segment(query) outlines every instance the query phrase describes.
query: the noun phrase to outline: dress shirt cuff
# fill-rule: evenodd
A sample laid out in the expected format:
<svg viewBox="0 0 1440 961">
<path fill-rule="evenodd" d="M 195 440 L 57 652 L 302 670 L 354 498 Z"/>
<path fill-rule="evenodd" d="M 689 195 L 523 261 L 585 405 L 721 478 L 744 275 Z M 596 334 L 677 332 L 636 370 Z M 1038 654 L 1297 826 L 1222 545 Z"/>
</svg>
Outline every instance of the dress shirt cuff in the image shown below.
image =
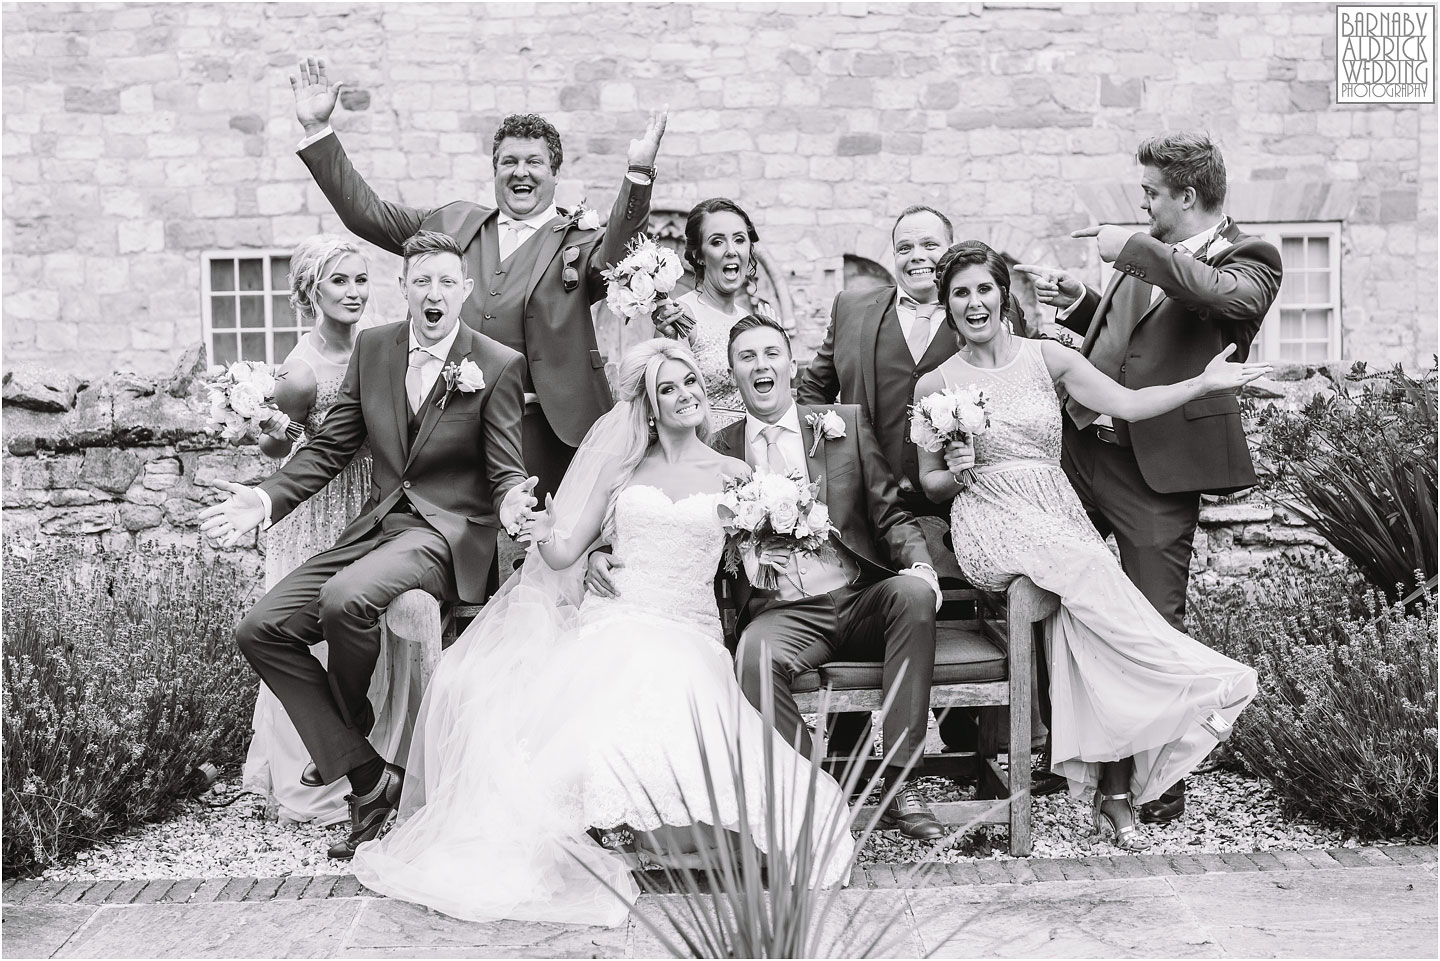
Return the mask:
<svg viewBox="0 0 1440 961">
<path fill-rule="evenodd" d="M 1082 289 L 1081 293 L 1072 303 L 1065 307 L 1056 311 L 1056 320 L 1068 318 L 1076 309 L 1080 303 L 1084 300 L 1086 291 Z"/>
<path fill-rule="evenodd" d="M 630 170 L 626 175 L 627 179 L 633 183 L 640 186 L 647 186 L 652 184 L 652 179 L 644 174 Z"/>
<path fill-rule="evenodd" d="M 255 487 L 254 491 L 262 501 L 265 517 L 260 527 L 261 532 L 267 530 L 273 525 L 271 518 L 273 510 L 271 498 L 261 487 Z"/>
<path fill-rule="evenodd" d="M 334 134 L 333 127 L 327 124 L 324 128 L 316 133 L 303 138 L 298 144 L 296 150 L 298 152 L 326 137 Z"/>
<path fill-rule="evenodd" d="M 938 578 L 933 568 L 928 564 L 918 563 L 899 572 L 900 574 L 917 577 L 923 580 L 930 586 L 936 597 L 935 609 L 937 614 L 943 603 L 944 597 L 938 582 Z"/>
</svg>

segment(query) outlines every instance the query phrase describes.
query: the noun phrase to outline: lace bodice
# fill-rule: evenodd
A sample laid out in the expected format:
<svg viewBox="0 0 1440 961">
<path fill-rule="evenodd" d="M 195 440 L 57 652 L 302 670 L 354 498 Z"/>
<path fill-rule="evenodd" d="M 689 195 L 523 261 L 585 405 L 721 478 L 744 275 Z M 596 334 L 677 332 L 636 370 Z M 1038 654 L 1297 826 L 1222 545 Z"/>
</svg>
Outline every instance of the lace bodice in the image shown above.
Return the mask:
<svg viewBox="0 0 1440 961">
<path fill-rule="evenodd" d="M 297 361 L 308 367 L 313 373 L 316 383 L 315 400 L 306 419 L 306 433 L 313 436 L 321 426 L 328 411 L 337 402 L 348 364 L 327 359 L 320 351 L 316 340 L 319 335 L 312 329 L 304 335 L 286 358 L 286 362 Z"/>
<path fill-rule="evenodd" d="M 958 353 L 938 367 L 946 386 L 977 385 L 984 389 L 989 398 L 991 429 L 975 437 L 976 465 L 981 468 L 1010 461 L 1043 461 L 1059 464 L 1062 442 L 1061 407 L 1042 354 L 1040 340 L 1019 339 L 1019 352 L 1009 364 L 993 369 L 973 367 Z"/>
<path fill-rule="evenodd" d="M 613 600 L 587 595 L 581 609 L 582 621 L 590 621 L 616 611 L 641 609 L 646 613 L 683 620 L 719 632 L 718 608 L 711 588 L 717 571 L 724 539 L 716 510 L 716 494 L 698 493 L 673 502 L 665 492 L 650 485 L 632 485 L 621 492 L 616 502 L 614 555 L 625 565 L 611 572 L 620 596 Z"/>
<path fill-rule="evenodd" d="M 697 291 L 692 291 L 678 298 L 677 302 L 685 306 L 696 320 L 687 337 L 690 348 L 698 362 L 717 427 L 738 418 L 725 415 L 734 412 L 743 415 L 743 405 L 729 368 L 728 341 L 730 327 L 745 314 L 742 310 L 729 315 L 701 302 Z"/>
</svg>

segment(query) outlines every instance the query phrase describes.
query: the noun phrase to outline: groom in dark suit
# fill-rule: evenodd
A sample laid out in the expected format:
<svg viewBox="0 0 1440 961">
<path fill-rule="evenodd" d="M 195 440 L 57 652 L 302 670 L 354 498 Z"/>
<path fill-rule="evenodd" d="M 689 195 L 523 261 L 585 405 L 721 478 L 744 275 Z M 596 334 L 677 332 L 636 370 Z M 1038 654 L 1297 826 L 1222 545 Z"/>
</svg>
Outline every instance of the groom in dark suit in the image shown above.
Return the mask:
<svg viewBox="0 0 1440 961">
<path fill-rule="evenodd" d="M 297 117 L 306 132 L 298 153 L 348 230 L 381 248 L 398 254 L 403 241 L 421 228 L 448 233 L 458 241 L 475 284 L 462 309 L 465 324 L 526 357 L 524 439 L 527 468 L 539 477 L 538 496 L 554 490 L 590 425 L 613 405 L 590 308 L 608 289 L 600 271 L 622 259 L 627 245 L 647 226 L 655 160 L 667 121 L 663 112 L 652 116 L 645 136 L 630 143 L 627 172 L 604 230 L 594 212 L 562 211 L 554 205 L 556 178 L 564 157 L 559 133 L 547 120 L 534 114 L 506 116 L 493 138 L 494 192 L 498 209 L 460 200 L 437 208 L 416 208 L 380 199 L 355 169 L 329 123 L 341 84 L 328 82 L 323 61 L 311 57 L 299 63 L 299 77 L 292 77 Z"/>
<path fill-rule="evenodd" d="M 1280 253 L 1266 241 L 1243 233 L 1222 211 L 1228 183 L 1221 151 L 1204 135 L 1174 133 L 1145 140 L 1137 151 L 1149 231 L 1109 225 L 1087 228 L 1071 236 L 1096 239 L 1101 259 L 1115 265 L 1115 276 L 1103 295 L 1059 268 L 1016 265 L 1034 279 L 1039 300 L 1058 307 L 1057 322 L 1084 336 L 1081 352 L 1103 373 L 1132 390 L 1194 377 L 1229 343 L 1238 346 L 1233 360 L 1243 361 L 1279 289 L 1282 273 Z M 1125 572 L 1157 610 L 1183 632 L 1190 559 L 1202 493 L 1228 494 L 1257 483 L 1234 393 L 1199 398 L 1166 415 L 1132 423 L 1099 415 L 1070 399 L 1065 408 L 1062 466 L 1102 536 L 1114 533 Z M 1140 809 L 1141 821 L 1164 824 L 1184 812 L 1184 781 Z"/>
<path fill-rule="evenodd" d="M 782 472 L 797 469 L 819 486 L 818 499 L 826 505 L 836 532 L 837 560 L 831 563 L 807 554 L 771 558 L 782 571 L 777 590 L 755 590 L 746 576 L 738 579 L 736 598 L 741 632 L 736 667 L 745 696 L 759 709 L 765 685 L 773 685 L 776 729 L 808 756 L 811 739 L 789 688 L 795 677 L 836 657 L 884 661 L 883 688 L 896 694 L 882 726 L 890 778 L 899 777 L 904 766 L 923 752 L 935 655 L 935 615 L 942 599 L 923 533 L 914 517 L 897 506 L 895 480 L 864 417 L 855 405 L 796 406 L 789 392 L 795 367 L 786 331 L 771 319 L 749 315 L 731 327 L 729 353 L 732 372 L 747 409 L 747 418 L 720 431 L 713 446 L 760 469 Z M 884 812 L 882 824 L 928 841 L 945 835 L 944 827 L 913 790 L 901 789 Z M 768 662 L 761 650 L 768 643 Z"/>
<path fill-rule="evenodd" d="M 352 833 L 330 849 L 330 857 L 345 858 L 384 829 L 399 802 L 404 771 L 380 757 L 365 738 L 375 720 L 366 694 L 381 645 L 379 617 L 397 595 L 418 587 L 447 602 L 483 603 L 499 526 L 521 530 L 529 522 L 534 480 L 525 477 L 521 454 L 522 356 L 459 323 L 460 307 L 471 286 L 459 245 L 446 234 L 422 231 L 404 243 L 404 286 L 410 320 L 359 332 L 341 393 L 319 432 L 278 471 L 255 488 L 223 482 L 231 498 L 201 512 L 203 531 L 226 547 L 260 524 L 277 522 L 336 477 L 368 438 L 373 460 L 372 494 L 333 547 L 307 560 L 271 589 L 236 627 L 239 648 L 287 710 L 324 783 L 348 777 Z M 328 670 L 308 649 L 323 639 L 329 644 Z"/>
</svg>

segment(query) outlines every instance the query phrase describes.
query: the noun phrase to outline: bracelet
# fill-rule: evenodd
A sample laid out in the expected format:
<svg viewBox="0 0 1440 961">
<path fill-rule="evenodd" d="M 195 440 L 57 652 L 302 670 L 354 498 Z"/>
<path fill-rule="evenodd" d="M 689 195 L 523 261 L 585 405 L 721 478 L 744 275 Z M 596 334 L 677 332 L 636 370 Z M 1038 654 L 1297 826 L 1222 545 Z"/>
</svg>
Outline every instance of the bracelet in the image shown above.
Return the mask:
<svg viewBox="0 0 1440 961">
<path fill-rule="evenodd" d="M 652 182 L 656 179 L 658 168 L 654 165 L 647 165 L 635 163 L 630 163 L 627 168 L 627 172 L 641 173 L 649 177 Z"/>
</svg>

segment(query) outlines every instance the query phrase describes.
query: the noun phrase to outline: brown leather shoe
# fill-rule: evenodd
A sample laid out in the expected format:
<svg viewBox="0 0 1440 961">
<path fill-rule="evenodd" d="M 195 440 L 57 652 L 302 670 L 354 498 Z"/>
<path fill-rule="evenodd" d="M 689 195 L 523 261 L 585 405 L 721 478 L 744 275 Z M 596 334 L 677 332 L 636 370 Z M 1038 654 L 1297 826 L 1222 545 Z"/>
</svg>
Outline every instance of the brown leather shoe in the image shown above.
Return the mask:
<svg viewBox="0 0 1440 961">
<path fill-rule="evenodd" d="M 929 841 L 943 838 L 948 833 L 928 806 L 913 788 L 907 787 L 902 789 L 883 811 L 878 823 L 882 829 L 898 829 L 902 835 L 913 839 Z"/>
<path fill-rule="evenodd" d="M 348 860 L 352 858 L 359 845 L 382 836 L 393 823 L 397 814 L 404 778 L 404 770 L 393 764 L 386 763 L 382 774 L 374 789 L 362 797 L 346 795 L 350 810 L 352 831 L 344 840 L 331 846 L 327 852 L 331 859 Z"/>
<path fill-rule="evenodd" d="M 1139 819 L 1142 823 L 1153 824 L 1163 824 L 1173 822 L 1183 816 L 1185 808 L 1184 781 L 1180 783 L 1161 795 L 1159 799 L 1145 803 L 1139 807 Z"/>
<path fill-rule="evenodd" d="M 315 788 L 323 787 L 325 783 L 319 772 L 316 764 L 310 760 L 303 769 L 299 778 L 300 783 L 305 786 Z"/>
</svg>

